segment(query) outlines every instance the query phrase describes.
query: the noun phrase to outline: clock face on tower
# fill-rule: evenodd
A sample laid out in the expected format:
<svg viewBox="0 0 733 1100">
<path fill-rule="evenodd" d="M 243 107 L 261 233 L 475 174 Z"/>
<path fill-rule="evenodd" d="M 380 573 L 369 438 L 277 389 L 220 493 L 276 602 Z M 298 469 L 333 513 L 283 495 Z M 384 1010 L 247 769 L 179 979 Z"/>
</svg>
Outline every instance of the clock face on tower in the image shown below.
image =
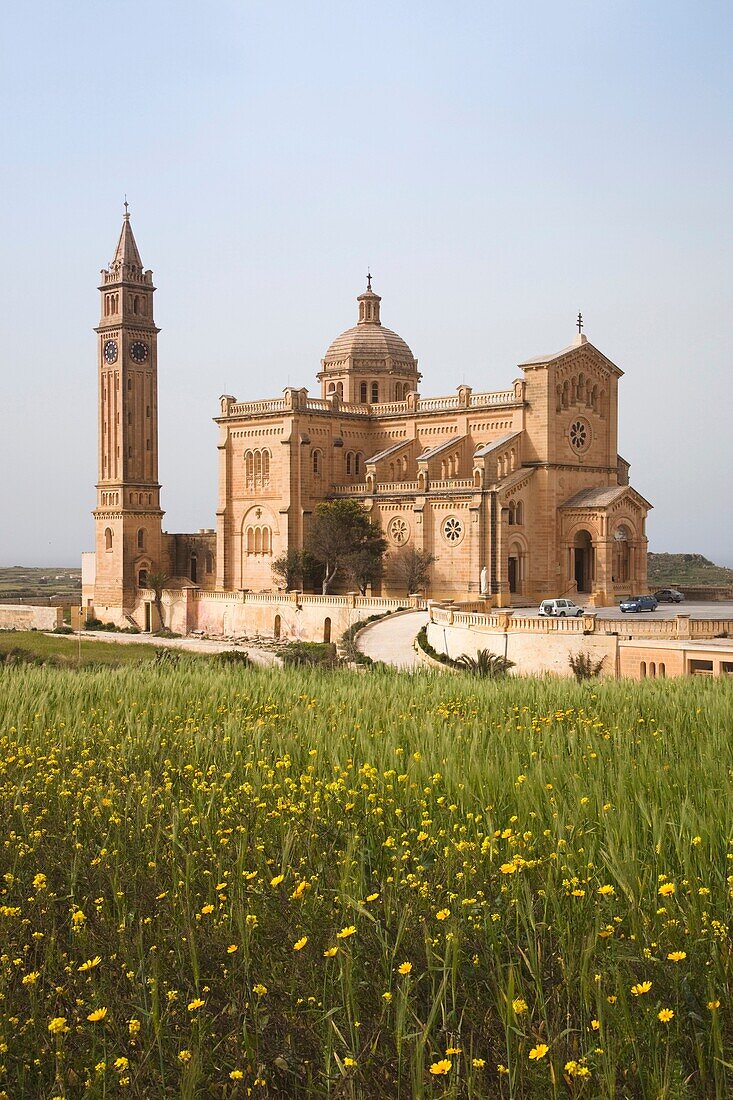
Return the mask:
<svg viewBox="0 0 733 1100">
<path fill-rule="evenodd" d="M 118 348 L 116 340 L 108 340 L 104 346 L 104 352 L 103 352 L 105 361 L 110 365 L 116 363 L 118 356 Z"/>
<path fill-rule="evenodd" d="M 141 364 L 147 360 L 149 352 L 148 346 L 144 342 L 136 341 L 130 345 L 130 353 L 134 362 Z"/>
</svg>

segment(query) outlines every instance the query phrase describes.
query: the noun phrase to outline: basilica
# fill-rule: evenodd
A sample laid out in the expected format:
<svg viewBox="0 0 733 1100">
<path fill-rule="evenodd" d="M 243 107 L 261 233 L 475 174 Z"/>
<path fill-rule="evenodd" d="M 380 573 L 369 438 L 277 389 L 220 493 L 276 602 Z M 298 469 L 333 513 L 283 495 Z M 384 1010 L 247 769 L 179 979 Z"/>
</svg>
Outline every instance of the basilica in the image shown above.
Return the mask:
<svg viewBox="0 0 733 1100">
<path fill-rule="evenodd" d="M 380 595 L 403 594 L 395 565 L 399 555 L 418 549 L 432 556 L 427 597 L 497 607 L 536 605 L 543 598 L 568 596 L 587 606 L 602 606 L 647 587 L 645 518 L 650 505 L 629 483 L 629 464 L 617 452 L 617 390 L 623 372 L 580 332 L 564 350 L 524 360 L 507 388 L 493 392 L 465 385 L 443 397 L 421 397 L 418 361 L 404 339 L 382 324 L 382 300 L 370 283 L 356 299 L 356 323 L 331 341 L 318 370 L 319 396 L 310 396 L 307 388 L 288 387 L 280 397 L 249 401 L 230 394 L 220 397 L 218 416 L 219 485 L 215 525 L 189 534 L 164 533 L 158 476 L 158 333 L 154 318 L 152 271 L 144 269 L 127 211 L 112 262 L 101 274 L 101 317 L 97 328 L 99 448 L 95 550 L 84 562 L 84 599 L 101 620 L 151 627 L 150 575 L 165 576 L 170 588 L 190 589 L 219 600 L 276 590 L 271 563 L 290 548 L 303 548 L 315 508 L 322 500 L 345 497 L 359 501 L 384 533 L 389 546 Z"/>
</svg>

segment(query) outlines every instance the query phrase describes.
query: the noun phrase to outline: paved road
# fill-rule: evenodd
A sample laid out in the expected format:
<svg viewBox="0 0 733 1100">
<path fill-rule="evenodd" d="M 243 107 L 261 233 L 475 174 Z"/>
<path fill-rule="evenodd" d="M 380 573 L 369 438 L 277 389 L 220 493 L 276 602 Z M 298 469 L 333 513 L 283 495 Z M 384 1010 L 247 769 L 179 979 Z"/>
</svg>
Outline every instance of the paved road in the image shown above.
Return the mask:
<svg viewBox="0 0 733 1100">
<path fill-rule="evenodd" d="M 702 602 L 684 601 L 680 604 L 672 604 L 660 603 L 657 610 L 653 612 L 631 613 L 625 614 L 620 611 L 618 605 L 610 607 L 593 609 L 588 610 L 594 611 L 599 619 L 637 619 L 641 620 L 654 619 L 674 619 L 677 614 L 688 614 L 694 618 L 733 619 L 733 601 L 710 601 Z M 537 607 L 533 606 L 526 608 L 517 608 L 515 613 L 519 616 L 536 617 Z M 582 600 L 577 600 L 578 604 L 582 604 Z"/>
<path fill-rule="evenodd" d="M 374 660 L 378 660 L 402 669 L 413 669 L 420 664 L 413 647 L 414 638 L 422 627 L 428 620 L 427 612 L 416 611 L 402 614 L 391 615 L 365 628 L 359 635 L 357 643 L 360 650 Z"/>
<path fill-rule="evenodd" d="M 82 631 L 82 638 L 97 641 L 122 644 L 151 644 L 157 647 L 178 649 L 184 651 L 203 654 L 213 654 L 228 651 L 246 652 L 253 663 L 263 666 L 270 666 L 278 663 L 277 657 L 273 652 L 248 645 L 192 637 L 170 638 L 161 638 L 143 633 L 137 635 L 98 631 Z"/>
</svg>

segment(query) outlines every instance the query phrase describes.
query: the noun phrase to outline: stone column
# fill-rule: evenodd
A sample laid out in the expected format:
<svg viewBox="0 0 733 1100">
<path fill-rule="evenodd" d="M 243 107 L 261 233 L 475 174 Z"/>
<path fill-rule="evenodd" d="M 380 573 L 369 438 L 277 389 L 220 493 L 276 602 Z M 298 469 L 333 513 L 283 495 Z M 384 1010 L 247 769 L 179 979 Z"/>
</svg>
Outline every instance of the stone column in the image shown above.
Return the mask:
<svg viewBox="0 0 733 1100">
<path fill-rule="evenodd" d="M 593 585 L 593 593 L 594 601 L 597 606 L 605 606 L 613 601 L 614 594 L 612 578 L 613 562 L 613 540 L 604 540 L 592 544 L 595 551 L 595 579 Z"/>
<path fill-rule="evenodd" d="M 500 507 L 496 528 L 496 552 L 497 556 L 496 571 L 497 584 L 496 589 L 496 607 L 507 607 L 511 601 L 509 590 L 508 571 L 508 543 L 509 539 L 508 526 L 508 508 Z"/>
</svg>

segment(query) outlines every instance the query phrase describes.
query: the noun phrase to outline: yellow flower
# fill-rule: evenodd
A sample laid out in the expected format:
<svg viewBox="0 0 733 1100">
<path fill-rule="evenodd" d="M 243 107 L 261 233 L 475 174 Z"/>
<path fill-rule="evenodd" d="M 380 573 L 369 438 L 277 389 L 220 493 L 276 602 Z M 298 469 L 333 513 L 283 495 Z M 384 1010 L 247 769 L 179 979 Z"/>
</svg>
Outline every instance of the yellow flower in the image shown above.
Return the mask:
<svg viewBox="0 0 733 1100">
<path fill-rule="evenodd" d="M 591 1026 L 590 1024 L 592 1030 L 597 1031 L 600 1029 L 600 1023 L 601 1022 L 596 1019 L 592 1019 L 591 1022 Z"/>
<path fill-rule="evenodd" d="M 462 1054 L 462 1048 L 454 1047 L 447 1048 L 445 1052 L 447 1056 Z"/>
<path fill-rule="evenodd" d="M 430 1067 L 430 1073 L 435 1076 L 443 1075 L 447 1075 L 452 1068 L 452 1062 L 448 1059 L 443 1059 L 433 1063 Z"/>
<path fill-rule="evenodd" d="M 539 1060 L 545 1057 L 549 1049 L 548 1045 L 540 1043 L 529 1051 L 529 1055 L 528 1056 L 530 1060 Z"/>
<path fill-rule="evenodd" d="M 238 1069 L 235 1069 L 230 1072 L 229 1076 L 231 1080 L 238 1080 L 242 1079 L 244 1075 L 242 1071 Z"/>
<path fill-rule="evenodd" d="M 308 936 L 304 936 L 294 943 L 293 948 L 294 951 L 300 951 L 307 944 L 308 940 Z"/>
<path fill-rule="evenodd" d="M 181 1050 L 178 1055 L 178 1059 L 185 1064 L 189 1062 L 192 1056 L 191 1050 Z"/>
<path fill-rule="evenodd" d="M 343 928 L 336 934 L 336 939 L 344 939 L 349 937 L 356 933 L 356 926 L 351 925 Z"/>
<path fill-rule="evenodd" d="M 253 988 L 253 992 L 259 996 L 265 996 L 268 991 L 267 987 L 261 983 L 257 983 Z"/>
<path fill-rule="evenodd" d="M 676 888 L 673 882 L 662 883 L 658 891 L 658 895 L 665 897 L 670 896 L 674 894 Z"/>
<path fill-rule="evenodd" d="M 712 1000 L 707 1003 L 707 1008 L 711 1011 L 717 1010 L 720 1006 L 720 1000 Z"/>
<path fill-rule="evenodd" d="M 448 919 L 450 916 L 450 909 L 446 908 L 436 911 L 436 919 L 442 921 Z"/>
<path fill-rule="evenodd" d="M 527 1011 L 527 1002 L 522 998 L 517 998 L 512 1001 L 512 1007 L 516 1015 L 520 1015 L 526 1011 Z"/>
<path fill-rule="evenodd" d="M 272 878 L 270 882 L 271 887 L 274 888 L 276 887 L 284 881 L 285 875 L 281 874 Z"/>
<path fill-rule="evenodd" d="M 203 906 L 201 910 L 202 915 L 208 915 L 213 912 L 214 908 L 213 904 L 210 903 Z"/>
<path fill-rule="evenodd" d="M 40 976 L 40 972 L 36 971 L 33 971 L 26 974 L 22 979 L 22 984 L 26 986 L 33 985 L 37 981 Z"/>
<path fill-rule="evenodd" d="M 336 945 L 327 949 L 323 951 L 323 956 L 328 958 L 333 957 L 337 954 L 339 949 Z"/>
<path fill-rule="evenodd" d="M 75 929 L 79 928 L 85 923 L 86 919 L 85 914 L 80 910 L 75 910 L 72 915 L 72 923 Z"/>
<path fill-rule="evenodd" d="M 477 1057 L 472 1059 L 472 1067 L 479 1069 L 485 1067 L 485 1060 L 481 1058 Z"/>
<path fill-rule="evenodd" d="M 48 1024 L 48 1031 L 54 1034 L 62 1034 L 68 1032 L 67 1019 L 63 1017 L 52 1018 Z"/>
<path fill-rule="evenodd" d="M 683 961 L 687 956 L 686 951 L 673 951 L 666 956 L 669 961 L 678 962 Z"/>
<path fill-rule="evenodd" d="M 196 998 L 188 1003 L 187 1007 L 189 1012 L 193 1012 L 204 1006 L 205 1002 L 202 998 Z"/>
<path fill-rule="evenodd" d="M 129 1065 L 128 1058 L 121 1056 L 116 1059 L 114 1063 L 114 1068 L 119 1072 L 123 1072 L 128 1069 Z"/>
<path fill-rule="evenodd" d="M 398 970 L 399 975 L 409 975 L 412 970 L 412 962 L 406 961 L 399 965 Z"/>
<path fill-rule="evenodd" d="M 662 1022 L 666 1023 L 672 1020 L 674 1016 L 674 1011 L 668 1008 L 664 1008 L 659 1011 L 658 1015 L 658 1019 Z"/>
<path fill-rule="evenodd" d="M 598 888 L 598 894 L 604 896 L 613 896 L 615 893 L 615 888 L 609 884 L 605 884 Z"/>
<path fill-rule="evenodd" d="M 389 991 L 387 991 L 382 994 L 382 999 L 387 1003 L 391 1002 L 392 998 L 392 993 Z"/>
<path fill-rule="evenodd" d="M 631 993 L 635 996 L 639 996 L 648 993 L 652 986 L 652 981 L 644 981 L 646 982 L 638 983 L 631 987 Z"/>
<path fill-rule="evenodd" d="M 87 1020 L 91 1022 L 98 1022 L 104 1020 L 108 1011 L 106 1007 L 101 1007 L 95 1010 L 94 1010 L 87 1016 Z"/>
<path fill-rule="evenodd" d="M 372 902 L 378 899 L 380 893 L 376 892 L 371 894 L 367 896 L 366 901 L 368 902 Z"/>
<path fill-rule="evenodd" d="M 139 1033 L 141 1026 L 140 1020 L 136 1018 L 131 1018 L 128 1022 L 128 1030 L 130 1035 L 135 1035 Z"/>
<path fill-rule="evenodd" d="M 512 874 L 516 872 L 517 868 L 516 864 L 512 863 L 504 863 L 499 867 L 501 874 Z"/>
<path fill-rule="evenodd" d="M 356 1066 L 357 1062 L 352 1058 L 347 1056 L 343 1060 L 344 1066 L 348 1068 Z"/>
<path fill-rule="evenodd" d="M 305 880 L 301 880 L 298 884 L 293 891 L 291 895 L 291 899 L 296 900 L 300 899 L 308 888 L 310 884 Z"/>
<path fill-rule="evenodd" d="M 227 947 L 227 953 L 232 954 L 238 951 L 238 947 L 236 944 L 232 944 Z"/>
<path fill-rule="evenodd" d="M 84 962 L 78 968 L 78 972 L 87 972 L 97 967 L 102 961 L 100 956 L 95 956 L 95 957 Z"/>
</svg>

